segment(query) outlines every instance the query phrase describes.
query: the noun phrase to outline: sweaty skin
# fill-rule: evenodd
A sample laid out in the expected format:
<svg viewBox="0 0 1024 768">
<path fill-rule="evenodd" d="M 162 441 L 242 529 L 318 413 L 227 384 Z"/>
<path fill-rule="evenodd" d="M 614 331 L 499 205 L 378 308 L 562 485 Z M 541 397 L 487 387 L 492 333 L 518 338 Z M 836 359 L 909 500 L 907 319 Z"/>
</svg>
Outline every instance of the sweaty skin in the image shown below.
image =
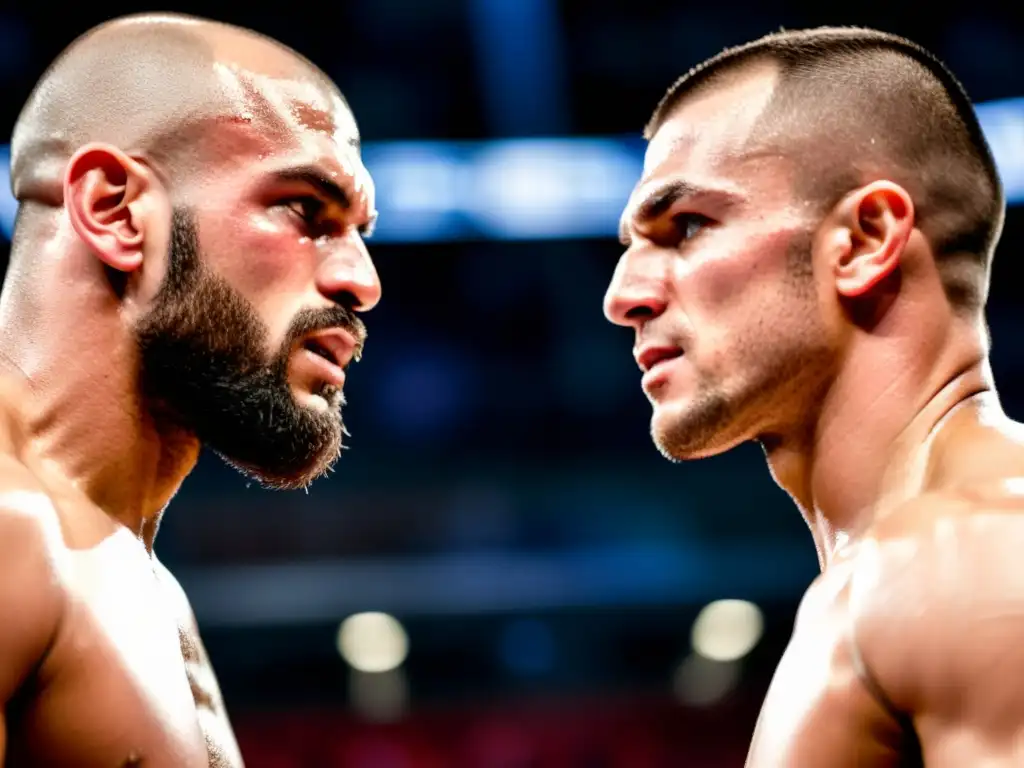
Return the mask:
<svg viewBox="0 0 1024 768">
<path fill-rule="evenodd" d="M 676 460 L 718 454 L 750 439 L 761 442 L 775 481 L 793 498 L 812 531 L 822 570 L 801 603 L 794 632 L 767 694 L 747 759 L 749 768 L 902 766 L 1007 768 L 1024 763 L 1024 501 L 1024 429 L 1001 410 L 988 363 L 988 337 L 980 311 L 953 308 L 943 289 L 929 242 L 915 225 L 914 201 L 881 162 L 823 218 L 792 195 L 793 160 L 749 141 L 775 81 L 771 65 L 752 65 L 741 74 L 684 100 L 650 140 L 642 177 L 621 221 L 625 247 L 604 303 L 610 321 L 632 328 L 645 391 L 653 407 L 651 433 L 662 452 Z"/>
<path fill-rule="evenodd" d="M 792 638 L 770 686 L 754 736 L 747 766 L 927 766 L 931 768 L 1019 765 L 1024 755 L 1021 739 L 1024 698 L 1017 681 L 1024 672 L 1024 576 L 1018 563 L 1024 542 L 1024 428 L 1006 419 L 988 382 L 976 374 L 959 381 L 931 401 L 909 456 L 892 468 L 871 526 L 833 551 L 828 567 L 809 589 L 801 603 Z M 939 421 L 935 429 L 925 432 L 926 423 Z"/>
<path fill-rule="evenodd" d="M 114 520 L 57 471 L 41 462 L 14 405 L 29 396 L 9 378 L 2 387 L 2 425 L 0 431 L 0 558 L 2 573 L 0 600 L 9 616 L 17 616 L 0 635 L 0 693 L 7 702 L 3 738 L 4 765 L 131 766 L 241 766 L 242 762 L 213 672 L 206 655 L 188 601 L 175 579 L 125 526 Z"/>
<path fill-rule="evenodd" d="M 339 311 L 340 296 L 352 311 L 368 310 L 380 299 L 379 281 L 361 238 L 375 218 L 372 183 L 359 158 L 359 135 L 351 112 L 327 77 L 291 50 L 249 31 L 185 16 L 157 15 L 117 19 L 79 38 L 49 71 L 23 111 L 12 141 L 12 185 L 22 207 L 0 308 L 0 612 L 11 619 L 0 623 L 0 760 L 7 766 L 218 768 L 243 764 L 186 595 L 152 550 L 162 513 L 196 462 L 202 444 L 188 426 L 166 418 L 140 391 L 140 353 L 134 331 L 159 301 L 171 251 L 172 209 L 190 211 L 205 275 L 247 308 L 268 350 L 285 348 L 286 382 L 298 408 L 328 418 L 323 356 L 286 344 L 288 327 L 300 313 Z M 202 329 L 186 312 L 178 316 Z"/>
</svg>

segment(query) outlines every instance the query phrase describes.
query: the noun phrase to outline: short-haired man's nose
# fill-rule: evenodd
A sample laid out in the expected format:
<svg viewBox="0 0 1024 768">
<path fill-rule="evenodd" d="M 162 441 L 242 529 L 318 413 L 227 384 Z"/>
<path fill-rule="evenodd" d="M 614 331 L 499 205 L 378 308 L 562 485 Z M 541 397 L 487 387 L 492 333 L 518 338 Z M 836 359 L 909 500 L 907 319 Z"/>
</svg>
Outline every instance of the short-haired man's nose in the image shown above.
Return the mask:
<svg viewBox="0 0 1024 768">
<path fill-rule="evenodd" d="M 658 276 L 647 274 L 642 270 L 637 268 L 638 264 L 627 254 L 620 259 L 604 298 L 604 314 L 609 321 L 615 324 L 625 326 L 636 326 L 648 319 L 659 315 L 664 311 L 666 304 L 663 280 Z"/>
<path fill-rule="evenodd" d="M 339 301 L 348 305 L 355 311 L 369 311 L 380 301 L 382 290 L 379 276 L 366 248 L 360 243 L 359 248 L 347 248 L 342 252 L 328 257 L 319 265 L 316 275 L 316 285 L 321 294 L 334 301 Z M 343 301 L 340 297 L 346 297 Z"/>
</svg>

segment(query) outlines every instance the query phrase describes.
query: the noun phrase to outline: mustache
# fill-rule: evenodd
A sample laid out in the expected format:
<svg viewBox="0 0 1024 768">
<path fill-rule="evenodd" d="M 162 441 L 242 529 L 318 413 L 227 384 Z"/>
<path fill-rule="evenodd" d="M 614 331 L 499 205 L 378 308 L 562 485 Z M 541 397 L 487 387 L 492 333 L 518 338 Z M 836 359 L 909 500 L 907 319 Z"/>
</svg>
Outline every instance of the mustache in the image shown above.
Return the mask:
<svg viewBox="0 0 1024 768">
<path fill-rule="evenodd" d="M 348 307 L 338 305 L 330 308 L 314 309 L 307 309 L 300 311 L 293 321 L 289 330 L 288 339 L 289 344 L 308 334 L 331 329 L 342 329 L 351 335 L 355 341 L 355 348 L 353 354 L 353 361 L 360 361 L 367 336 L 367 332 L 364 322 Z"/>
</svg>

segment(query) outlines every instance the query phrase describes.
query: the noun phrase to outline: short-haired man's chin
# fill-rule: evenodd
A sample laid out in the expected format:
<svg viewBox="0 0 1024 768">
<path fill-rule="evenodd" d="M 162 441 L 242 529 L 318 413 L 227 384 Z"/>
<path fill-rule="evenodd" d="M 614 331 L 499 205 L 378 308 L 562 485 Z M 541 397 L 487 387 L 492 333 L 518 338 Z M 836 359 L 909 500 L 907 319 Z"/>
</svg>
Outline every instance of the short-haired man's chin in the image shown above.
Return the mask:
<svg viewBox="0 0 1024 768">
<path fill-rule="evenodd" d="M 656 423 L 652 423 L 651 430 L 651 436 L 655 446 L 664 458 L 675 463 L 706 458 L 723 452 L 724 449 L 717 445 L 712 435 L 700 430 L 688 430 L 683 425 L 673 424 L 666 427 Z"/>
<path fill-rule="evenodd" d="M 340 438 L 331 446 L 324 448 L 304 462 L 296 461 L 289 463 L 279 461 L 257 462 L 252 461 L 242 462 L 230 456 L 219 454 L 224 461 L 244 475 L 258 483 L 264 488 L 274 490 L 295 490 L 307 488 L 315 481 L 329 474 L 341 453 L 342 445 Z"/>
<path fill-rule="evenodd" d="M 672 442 L 666 440 L 652 431 L 652 438 L 655 446 L 661 455 L 666 459 L 674 463 L 678 463 L 686 460 L 691 457 L 679 449 L 679 446 Z"/>
</svg>

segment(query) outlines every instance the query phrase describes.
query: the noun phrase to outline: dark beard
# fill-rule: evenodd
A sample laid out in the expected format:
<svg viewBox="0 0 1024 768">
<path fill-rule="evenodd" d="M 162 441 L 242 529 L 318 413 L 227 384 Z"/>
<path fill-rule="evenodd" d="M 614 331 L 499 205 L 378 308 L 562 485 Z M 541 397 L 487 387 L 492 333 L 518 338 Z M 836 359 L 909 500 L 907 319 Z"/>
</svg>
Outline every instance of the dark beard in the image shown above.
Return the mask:
<svg viewBox="0 0 1024 768">
<path fill-rule="evenodd" d="M 222 279 L 206 270 L 201 254 L 196 223 L 188 209 L 174 209 L 168 271 L 152 310 L 135 328 L 140 355 L 142 391 L 155 415 L 195 434 L 200 441 L 234 467 L 270 488 L 302 488 L 329 470 L 340 453 L 344 428 L 341 416 L 342 393 L 326 385 L 319 393 L 331 407 L 323 412 L 303 407 L 293 397 L 287 378 L 288 361 L 299 339 L 310 332 L 330 328 L 344 328 L 357 339 L 359 351 L 366 334 L 362 322 L 345 306 L 303 311 L 295 318 L 278 352 L 269 360 L 265 350 L 268 331 L 250 303 Z"/>
</svg>

